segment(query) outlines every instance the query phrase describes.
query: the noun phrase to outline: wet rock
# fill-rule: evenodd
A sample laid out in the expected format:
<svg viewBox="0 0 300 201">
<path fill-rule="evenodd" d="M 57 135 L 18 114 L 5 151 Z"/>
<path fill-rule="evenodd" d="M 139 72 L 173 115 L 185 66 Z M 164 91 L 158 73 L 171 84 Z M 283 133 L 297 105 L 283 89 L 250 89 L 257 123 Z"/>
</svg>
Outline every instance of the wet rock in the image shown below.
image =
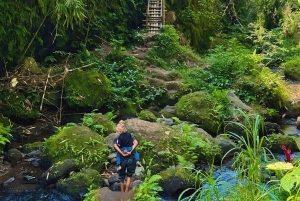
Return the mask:
<svg viewBox="0 0 300 201">
<path fill-rule="evenodd" d="M 9 150 L 8 151 L 5 155 L 4 160 L 10 162 L 12 166 L 16 165 L 18 161 L 19 162 L 23 157 L 23 154 L 18 150 L 14 148 L 13 148 Z"/>
<path fill-rule="evenodd" d="M 107 144 L 108 144 L 109 148 L 110 148 L 114 149 L 114 145 L 113 142 L 114 138 L 115 138 L 120 134 L 116 133 L 113 133 L 111 134 L 106 137 L 104 138 L 106 139 L 104 139 Z"/>
<path fill-rule="evenodd" d="M 227 152 L 231 150 L 236 146 L 235 143 L 231 140 L 226 138 L 220 135 L 215 138 L 217 144 L 221 147 L 222 153 L 223 155 L 227 154 L 227 156 L 233 156 L 234 152 L 229 153 Z"/>
<path fill-rule="evenodd" d="M 300 129 L 300 115 L 297 119 L 296 124 L 297 129 Z"/>
<path fill-rule="evenodd" d="M 109 185 L 109 189 L 112 191 L 120 191 L 120 189 L 121 191 L 119 182 L 114 182 L 110 187 Z"/>
<path fill-rule="evenodd" d="M 269 122 L 265 122 L 265 134 L 268 135 L 275 133 L 282 133 L 281 129 L 280 131 L 280 126 L 276 123 Z"/>
<path fill-rule="evenodd" d="M 116 182 L 118 182 L 118 174 L 114 174 L 108 178 L 108 181 L 110 185 L 111 185 Z"/>
<path fill-rule="evenodd" d="M 66 178 L 70 173 L 71 172 L 77 170 L 78 168 L 74 159 L 66 159 L 65 161 L 59 162 L 55 164 L 44 173 L 42 175 L 39 179 L 42 185 L 47 186 L 51 184 L 56 183 L 59 179 Z"/>
<path fill-rule="evenodd" d="M 93 187 L 94 189 L 97 188 L 101 188 L 103 185 L 103 180 L 101 174 L 97 171 L 93 169 L 84 169 L 80 172 L 78 172 L 72 175 L 71 177 L 59 180 L 57 183 L 57 189 L 62 192 L 72 196 L 72 197 L 77 198 L 82 198 L 85 194 L 89 192 L 89 188 Z"/>
<path fill-rule="evenodd" d="M 9 185 L 7 184 L 9 184 L 15 180 L 15 177 L 12 177 L 8 179 L 8 180 L 3 183 L 4 188 L 5 187 Z"/>
</svg>

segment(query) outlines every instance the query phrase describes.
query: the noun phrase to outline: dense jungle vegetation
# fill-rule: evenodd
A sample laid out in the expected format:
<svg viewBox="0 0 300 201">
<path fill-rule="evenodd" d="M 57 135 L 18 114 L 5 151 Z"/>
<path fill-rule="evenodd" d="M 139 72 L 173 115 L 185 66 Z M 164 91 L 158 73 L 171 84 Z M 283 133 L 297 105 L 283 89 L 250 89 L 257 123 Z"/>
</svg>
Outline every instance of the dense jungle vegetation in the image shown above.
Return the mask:
<svg viewBox="0 0 300 201">
<path fill-rule="evenodd" d="M 166 0 L 166 10 L 172 13 L 173 20 L 167 21 L 157 36 L 148 36 L 144 24 L 148 0 L 36 0 L 28 1 L 12 0 L 8 1 L 0 0 L 0 86 L 0 113 L 16 122 L 30 121 L 42 117 L 59 126 L 63 124 L 64 111 L 89 112 L 98 111 L 116 117 L 127 117 L 138 116 L 144 120 L 155 121 L 156 117 L 146 113 L 150 107 L 159 111 L 167 105 L 177 105 L 176 119 L 188 121 L 198 125 L 215 137 L 222 128 L 226 128 L 225 121 L 232 120 L 233 116 L 227 93 L 233 90 L 239 99 L 248 105 L 265 120 L 275 121 L 285 113 L 289 92 L 286 88 L 285 79 L 300 80 L 300 0 Z M 261 162 L 261 157 L 258 153 L 268 152 L 261 146 L 264 139 L 259 139 L 258 134 L 261 119 L 249 119 L 242 113 L 241 118 L 248 120 L 249 125 L 242 126 L 249 141 L 236 136 L 246 150 L 240 153 L 235 164 L 240 172 L 239 176 L 241 180 L 248 176 L 244 186 L 238 186 L 240 195 L 234 193 L 227 200 L 238 200 L 239 196 L 244 196 L 244 200 L 280 200 L 279 195 L 290 200 L 299 200 L 299 178 L 294 186 L 288 185 L 284 174 L 279 177 L 286 192 L 280 193 L 260 184 L 261 176 L 257 165 L 244 167 L 245 163 L 257 164 Z M 137 195 L 137 200 L 142 200 L 149 195 L 155 200 L 155 191 L 150 184 L 159 178 L 152 178 L 149 172 L 143 186 L 147 191 Z M 190 199 L 209 200 L 211 195 L 215 195 L 214 180 L 208 175 L 204 176 L 212 183 L 211 188 L 204 192 L 197 191 Z M 3 121 L 0 125 L 0 150 L 11 138 L 11 127 Z M 168 72 L 163 82 L 159 82 L 153 74 L 147 72 L 147 67 L 156 67 Z M 137 59 L 132 52 L 139 47 L 144 47 L 148 50 L 144 58 Z M 299 176 L 299 167 L 290 173 Z M 105 133 L 102 127 L 93 128 Z M 164 82 L 172 81 L 172 87 Z M 174 87 L 177 93 L 169 93 Z M 190 135 L 189 144 L 194 139 Z M 147 46 L 148 41 L 152 42 L 151 46 Z M 88 123 L 93 126 L 93 122 Z"/>
</svg>

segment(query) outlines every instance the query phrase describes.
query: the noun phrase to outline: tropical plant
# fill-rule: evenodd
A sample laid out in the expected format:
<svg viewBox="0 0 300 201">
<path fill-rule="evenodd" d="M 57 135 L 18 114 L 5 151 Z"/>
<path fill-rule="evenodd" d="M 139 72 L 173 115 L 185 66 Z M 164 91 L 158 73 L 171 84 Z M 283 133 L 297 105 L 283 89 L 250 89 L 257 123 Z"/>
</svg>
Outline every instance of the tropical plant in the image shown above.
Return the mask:
<svg viewBox="0 0 300 201">
<path fill-rule="evenodd" d="M 10 143 L 11 138 L 12 140 L 12 135 L 10 134 L 11 130 L 11 127 L 9 126 L 4 126 L 1 122 L 0 124 L 0 154 L 2 154 L 3 150 L 2 150 L 5 144 Z"/>
<path fill-rule="evenodd" d="M 159 175 L 151 175 L 151 172 L 148 168 L 147 172 L 146 177 L 143 182 L 139 185 L 139 187 L 134 189 L 135 193 L 134 198 L 135 201 L 159 201 L 162 199 L 156 195 L 159 193 L 157 192 L 162 191 L 162 187 L 159 186 L 158 182 L 161 178 L 161 176 Z"/>
<path fill-rule="evenodd" d="M 227 125 L 225 127 L 226 134 L 223 134 L 237 142 L 237 146 L 232 149 L 225 154 L 223 158 L 227 156 L 229 152 L 230 153 L 235 152 L 233 167 L 240 173 L 240 178 L 245 178 L 249 181 L 256 182 L 260 183 L 263 178 L 262 175 L 262 167 L 261 165 L 263 156 L 268 154 L 272 154 L 271 151 L 262 146 L 265 138 L 262 134 L 264 127 L 264 122 L 263 118 L 259 115 L 253 114 L 247 114 L 240 109 L 236 109 L 237 117 L 241 121 L 233 121 L 227 122 Z M 235 133 L 228 128 L 235 127 L 241 130 L 243 134 L 239 133 Z M 265 156 L 264 161 L 268 159 Z"/>
</svg>

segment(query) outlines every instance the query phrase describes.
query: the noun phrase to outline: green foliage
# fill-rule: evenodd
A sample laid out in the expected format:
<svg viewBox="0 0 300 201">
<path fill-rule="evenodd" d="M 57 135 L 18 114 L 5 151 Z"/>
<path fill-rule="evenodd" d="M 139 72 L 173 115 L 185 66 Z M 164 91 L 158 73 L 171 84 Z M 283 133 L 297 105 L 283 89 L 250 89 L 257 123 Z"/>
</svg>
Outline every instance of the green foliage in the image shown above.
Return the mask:
<svg viewBox="0 0 300 201">
<path fill-rule="evenodd" d="M 89 187 L 89 192 L 84 195 L 84 201 L 98 201 L 96 200 L 96 196 L 95 193 L 96 195 L 96 190 L 91 190 Z"/>
<path fill-rule="evenodd" d="M 106 102 L 111 90 L 110 82 L 104 74 L 91 71 L 86 71 L 76 70 L 66 79 L 65 88 L 66 94 L 64 98 L 70 106 L 78 106 L 85 107 L 98 108 L 102 106 Z"/>
<path fill-rule="evenodd" d="M 288 91 L 285 86 L 286 86 L 285 82 L 278 74 L 272 73 L 270 69 L 266 68 L 262 68 L 259 73 L 256 77 L 252 76 L 243 76 L 238 79 L 235 84 L 234 88 L 236 89 L 236 93 L 240 99 L 248 103 L 254 102 L 270 109 L 273 108 L 277 110 L 285 106 L 288 100 Z"/>
<path fill-rule="evenodd" d="M 197 63 L 202 63 L 202 59 L 191 50 L 190 48 L 182 46 L 179 43 L 179 36 L 176 31 L 174 27 L 167 25 L 161 28 L 161 32 L 157 37 L 154 46 L 149 52 L 147 56 L 147 59 L 153 63 L 165 69 L 175 68 L 179 66 L 189 65 L 188 64 L 189 62 L 199 64 Z"/>
<path fill-rule="evenodd" d="M 86 113 L 82 119 L 83 123 L 83 125 L 88 127 L 92 130 L 100 134 L 101 135 L 107 136 L 109 134 L 115 131 L 115 125 L 113 121 L 111 120 L 115 117 L 114 116 L 112 113 L 110 113 L 103 115 L 99 113 Z"/>
<path fill-rule="evenodd" d="M 0 91 L 0 99 L 2 103 L 1 109 L 1 113 L 6 116 L 11 117 L 17 117 L 25 119 L 29 119 L 38 118 L 40 115 L 39 108 L 38 108 L 40 104 L 40 99 L 36 91 L 29 90 L 20 92 L 10 91 L 2 90 L 4 91 Z"/>
<path fill-rule="evenodd" d="M 243 120 L 240 122 L 230 122 L 225 126 L 225 131 L 229 132 L 225 135 L 233 139 L 238 142 L 237 146 L 227 153 L 235 151 L 235 156 L 233 165 L 239 172 L 241 178 L 247 178 L 248 181 L 255 182 L 260 182 L 262 178 L 261 172 L 261 168 L 262 156 L 266 155 L 267 153 L 271 153 L 267 148 L 263 146 L 264 144 L 265 136 L 260 135 L 263 130 L 264 122 L 263 118 L 259 115 L 249 115 L 242 111 L 243 110 L 238 109 L 237 112 L 238 118 Z M 238 127 L 246 134 L 242 135 L 238 134 L 231 131 L 227 130 L 228 126 L 233 126 L 231 125 Z M 227 155 L 226 153 L 224 157 Z"/>
<path fill-rule="evenodd" d="M 202 78 L 208 83 L 220 89 L 226 89 L 231 88 L 237 78 L 238 78 L 242 75 L 248 75 L 252 73 L 257 67 L 257 65 L 253 58 L 252 59 L 251 52 L 246 47 L 242 45 L 235 39 L 231 39 L 224 45 L 217 46 L 211 50 L 206 60 L 209 64 L 208 71 L 204 73 Z"/>
<path fill-rule="evenodd" d="M 290 197 L 286 200 L 299 200 L 300 198 L 300 167 L 297 167 L 290 172 L 284 175 L 284 177 L 280 180 L 281 188 L 285 191 L 287 191 L 290 195 Z"/>
<path fill-rule="evenodd" d="M 292 58 L 283 64 L 284 68 L 284 74 L 287 78 L 292 79 L 300 79 L 300 59 L 297 55 L 297 57 Z"/>
<path fill-rule="evenodd" d="M 273 67 L 278 67 L 278 65 L 282 62 L 287 51 L 283 46 L 282 48 L 283 38 L 283 33 L 281 29 L 274 29 L 270 31 L 263 27 L 260 22 L 254 22 L 256 23 L 251 23 L 248 25 L 248 29 L 249 33 L 247 38 L 251 40 L 254 45 L 257 54 L 259 54 L 263 56 L 263 60 L 262 61 L 266 66 Z"/>
<path fill-rule="evenodd" d="M 199 50 L 204 49 L 209 47 L 210 43 L 210 37 L 213 36 L 221 31 L 223 27 L 221 20 L 222 20 L 222 13 L 224 8 L 222 2 L 218 0 L 206 0 L 202 1 L 188 0 L 176 0 L 178 1 L 173 1 L 167 5 L 167 10 L 171 10 L 175 11 L 176 15 L 176 20 L 175 24 L 178 28 L 188 39 L 192 45 L 194 49 Z"/>
<path fill-rule="evenodd" d="M 11 138 L 12 140 L 12 135 L 10 134 L 11 130 L 11 127 L 9 126 L 4 126 L 1 122 L 0 124 L 0 154 L 4 153 L 3 152 L 3 148 L 5 144 L 10 143 Z"/>
<path fill-rule="evenodd" d="M 180 155 L 188 162 L 194 164 L 198 162 L 206 163 L 207 162 L 211 163 L 215 158 L 219 158 L 221 154 L 221 150 L 220 147 L 212 142 L 204 140 L 199 132 L 195 126 L 195 125 L 184 123 L 180 123 L 180 124 L 172 126 L 175 129 L 180 132 L 180 136 L 176 136 L 171 139 L 168 146 L 170 150 L 175 153 Z"/>
<path fill-rule="evenodd" d="M 149 110 L 142 110 L 138 115 L 139 118 L 143 120 L 152 122 L 156 122 L 157 117 Z"/>
<path fill-rule="evenodd" d="M 140 184 L 138 188 L 134 189 L 135 193 L 134 198 L 135 201 L 158 201 L 162 199 L 159 197 L 158 196 L 158 192 L 164 190 L 159 186 L 158 182 L 161 178 L 161 176 L 159 175 L 151 175 L 151 171 L 149 170 L 147 170 L 147 172 L 145 180 Z"/>
<path fill-rule="evenodd" d="M 189 90 L 192 92 L 204 90 L 207 90 L 208 86 L 206 85 L 208 85 L 203 78 L 207 75 L 207 72 L 201 67 L 196 67 L 191 69 L 189 68 L 179 69 L 179 71 L 183 79 L 183 84 L 185 89 Z"/>
<path fill-rule="evenodd" d="M 78 162 L 80 167 L 89 167 L 97 169 L 103 169 L 104 165 L 107 160 L 108 152 L 108 147 L 105 143 L 103 137 L 88 128 L 89 127 L 74 125 L 68 125 L 58 130 L 58 132 L 47 139 L 45 141 L 43 149 L 43 157 L 47 158 L 54 163 L 66 159 L 76 159 Z"/>
</svg>

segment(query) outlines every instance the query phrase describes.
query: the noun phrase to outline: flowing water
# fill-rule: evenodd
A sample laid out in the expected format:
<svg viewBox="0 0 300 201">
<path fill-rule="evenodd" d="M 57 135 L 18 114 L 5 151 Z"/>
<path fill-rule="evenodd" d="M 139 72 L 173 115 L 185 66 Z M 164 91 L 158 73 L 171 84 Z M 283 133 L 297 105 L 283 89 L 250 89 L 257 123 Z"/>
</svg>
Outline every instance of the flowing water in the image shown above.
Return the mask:
<svg viewBox="0 0 300 201">
<path fill-rule="evenodd" d="M 24 161 L 11 168 L 13 168 L 12 174 L 0 175 L 0 180 L 7 181 L 7 186 L 2 185 L 0 189 L 0 201 L 80 201 L 84 199 L 75 199 L 52 188 L 44 188 L 39 186 L 38 182 L 32 183 L 28 183 L 24 182 L 24 177 L 34 177 L 38 178 L 44 171 L 37 167 L 32 166 L 32 165 L 25 161 Z M 223 167 L 215 167 L 212 177 L 217 181 L 217 187 L 220 195 L 225 195 L 229 193 L 229 190 L 234 188 L 237 184 L 237 173 L 233 171 L 229 168 Z M 296 119 L 286 119 L 280 123 L 281 129 L 286 135 L 300 136 L 300 131 L 295 127 Z M 161 201 L 176 201 L 176 198 L 163 197 Z M 292 159 L 300 158 L 300 152 L 292 153 Z M 274 154 L 278 159 L 284 161 L 285 157 L 283 154 Z M 208 184 L 204 184 L 202 190 L 209 189 L 210 186 Z M 232 188 L 228 188 L 229 185 Z M 1 172 L 1 166 L 0 169 Z"/>
</svg>

